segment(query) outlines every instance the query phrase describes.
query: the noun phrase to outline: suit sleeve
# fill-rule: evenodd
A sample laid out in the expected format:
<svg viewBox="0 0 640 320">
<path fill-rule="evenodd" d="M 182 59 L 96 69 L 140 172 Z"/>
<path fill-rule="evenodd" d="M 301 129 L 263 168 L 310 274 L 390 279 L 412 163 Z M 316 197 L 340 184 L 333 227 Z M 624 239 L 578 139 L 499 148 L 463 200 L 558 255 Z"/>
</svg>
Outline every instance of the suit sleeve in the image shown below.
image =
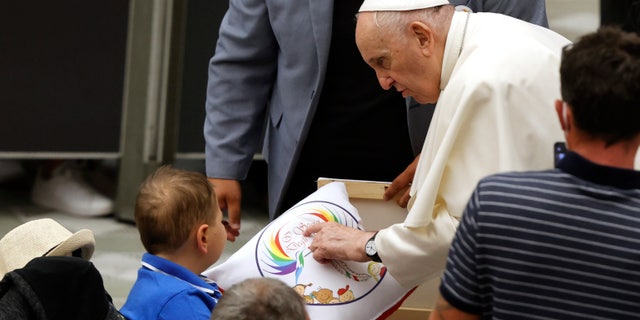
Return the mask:
<svg viewBox="0 0 640 320">
<path fill-rule="evenodd" d="M 530 0 L 524 1 L 502 0 L 452 0 L 451 3 L 455 5 L 466 5 L 475 12 L 490 12 L 504 14 L 522 20 L 548 28 L 548 21 L 546 11 L 545 0 Z"/>
<path fill-rule="evenodd" d="M 492 12 L 505 14 L 522 20 L 548 28 L 548 23 L 546 11 L 545 0 L 539 0 L 517 1 L 503 0 L 486 0 L 484 3 L 484 12 Z"/>
<path fill-rule="evenodd" d="M 419 285 L 433 278 L 440 277 L 445 266 L 447 254 L 458 224 L 458 220 L 450 214 L 445 207 L 440 207 L 430 224 L 419 227 L 411 227 L 402 223 L 393 225 L 380 231 L 376 237 L 376 246 L 382 261 L 393 276 L 403 287 L 410 288 Z"/>
<path fill-rule="evenodd" d="M 215 53 L 209 64 L 206 106 L 206 116 L 204 126 L 206 169 L 207 176 L 240 180 L 245 179 L 253 156 L 259 147 L 264 129 L 265 117 L 268 101 L 273 85 L 276 69 L 278 46 L 270 24 L 266 2 L 262 0 L 230 0 L 229 8 L 222 21 Z"/>
</svg>

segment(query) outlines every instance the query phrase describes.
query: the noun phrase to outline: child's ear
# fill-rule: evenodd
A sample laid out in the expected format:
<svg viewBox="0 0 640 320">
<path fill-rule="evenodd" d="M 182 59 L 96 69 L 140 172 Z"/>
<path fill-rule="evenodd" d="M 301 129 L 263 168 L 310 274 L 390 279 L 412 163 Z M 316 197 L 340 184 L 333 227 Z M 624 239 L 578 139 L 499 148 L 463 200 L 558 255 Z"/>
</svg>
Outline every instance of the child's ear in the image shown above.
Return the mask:
<svg viewBox="0 0 640 320">
<path fill-rule="evenodd" d="M 207 224 L 201 224 L 196 231 L 196 237 L 197 249 L 203 253 L 207 253 L 208 249 L 208 231 L 209 225 Z"/>
</svg>

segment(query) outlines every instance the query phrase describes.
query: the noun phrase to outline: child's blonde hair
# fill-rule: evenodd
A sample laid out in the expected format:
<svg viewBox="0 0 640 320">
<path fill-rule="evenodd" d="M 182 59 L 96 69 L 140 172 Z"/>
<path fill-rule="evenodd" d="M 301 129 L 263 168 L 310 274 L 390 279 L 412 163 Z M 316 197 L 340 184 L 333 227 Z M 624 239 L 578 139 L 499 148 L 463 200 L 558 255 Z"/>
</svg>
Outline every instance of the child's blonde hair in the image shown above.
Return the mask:
<svg viewBox="0 0 640 320">
<path fill-rule="evenodd" d="M 135 222 L 140 234 L 141 241 L 147 251 L 152 254 L 164 252 L 173 252 L 185 243 L 190 235 L 198 225 L 213 223 L 217 210 L 217 202 L 213 188 L 205 176 L 201 173 L 177 169 L 167 166 L 161 166 L 142 183 L 137 197 L 135 207 Z"/>
</svg>

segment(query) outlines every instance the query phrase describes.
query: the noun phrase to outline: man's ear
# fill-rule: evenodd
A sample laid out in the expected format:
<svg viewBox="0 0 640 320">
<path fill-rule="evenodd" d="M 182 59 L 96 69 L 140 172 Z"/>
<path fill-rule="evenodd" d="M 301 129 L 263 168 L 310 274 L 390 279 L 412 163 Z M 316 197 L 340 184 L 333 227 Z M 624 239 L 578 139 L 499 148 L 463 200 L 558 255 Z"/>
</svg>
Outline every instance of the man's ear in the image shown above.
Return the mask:
<svg viewBox="0 0 640 320">
<path fill-rule="evenodd" d="M 434 34 L 432 29 L 427 25 L 422 22 L 416 21 L 411 23 L 409 27 L 412 34 L 415 40 L 420 48 L 426 55 L 430 55 L 433 51 L 434 44 Z"/>
<path fill-rule="evenodd" d="M 563 117 L 563 106 L 564 102 L 562 100 L 558 99 L 556 99 L 555 102 L 555 107 L 559 122 L 560 122 L 562 130 L 564 131 L 565 129 L 565 125 Z"/>
<path fill-rule="evenodd" d="M 570 124 L 568 120 L 569 117 L 568 114 L 570 111 L 568 105 L 563 101 L 559 99 L 558 98 L 555 102 L 555 107 L 557 115 L 563 131 L 568 131 L 570 127 Z"/>
</svg>

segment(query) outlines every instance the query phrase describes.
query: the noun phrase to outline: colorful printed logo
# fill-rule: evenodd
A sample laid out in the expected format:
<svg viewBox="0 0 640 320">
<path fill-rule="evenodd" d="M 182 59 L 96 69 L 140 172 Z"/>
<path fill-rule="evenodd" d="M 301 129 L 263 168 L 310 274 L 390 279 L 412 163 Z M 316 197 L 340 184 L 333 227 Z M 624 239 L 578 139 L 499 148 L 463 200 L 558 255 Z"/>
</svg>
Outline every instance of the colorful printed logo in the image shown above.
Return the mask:
<svg viewBox="0 0 640 320">
<path fill-rule="evenodd" d="M 335 261 L 330 264 L 320 264 L 313 259 L 308 248 L 313 238 L 303 236 L 304 230 L 315 223 L 332 222 L 340 223 L 353 228 L 360 228 L 357 220 L 350 212 L 330 202 L 318 201 L 312 201 L 293 208 L 286 213 L 288 219 L 277 219 L 264 229 L 256 245 L 256 259 L 261 275 L 275 277 L 291 285 L 310 304 L 320 304 L 347 303 L 358 299 L 373 289 L 382 278 L 386 270 L 382 264 L 339 261 Z"/>
</svg>

